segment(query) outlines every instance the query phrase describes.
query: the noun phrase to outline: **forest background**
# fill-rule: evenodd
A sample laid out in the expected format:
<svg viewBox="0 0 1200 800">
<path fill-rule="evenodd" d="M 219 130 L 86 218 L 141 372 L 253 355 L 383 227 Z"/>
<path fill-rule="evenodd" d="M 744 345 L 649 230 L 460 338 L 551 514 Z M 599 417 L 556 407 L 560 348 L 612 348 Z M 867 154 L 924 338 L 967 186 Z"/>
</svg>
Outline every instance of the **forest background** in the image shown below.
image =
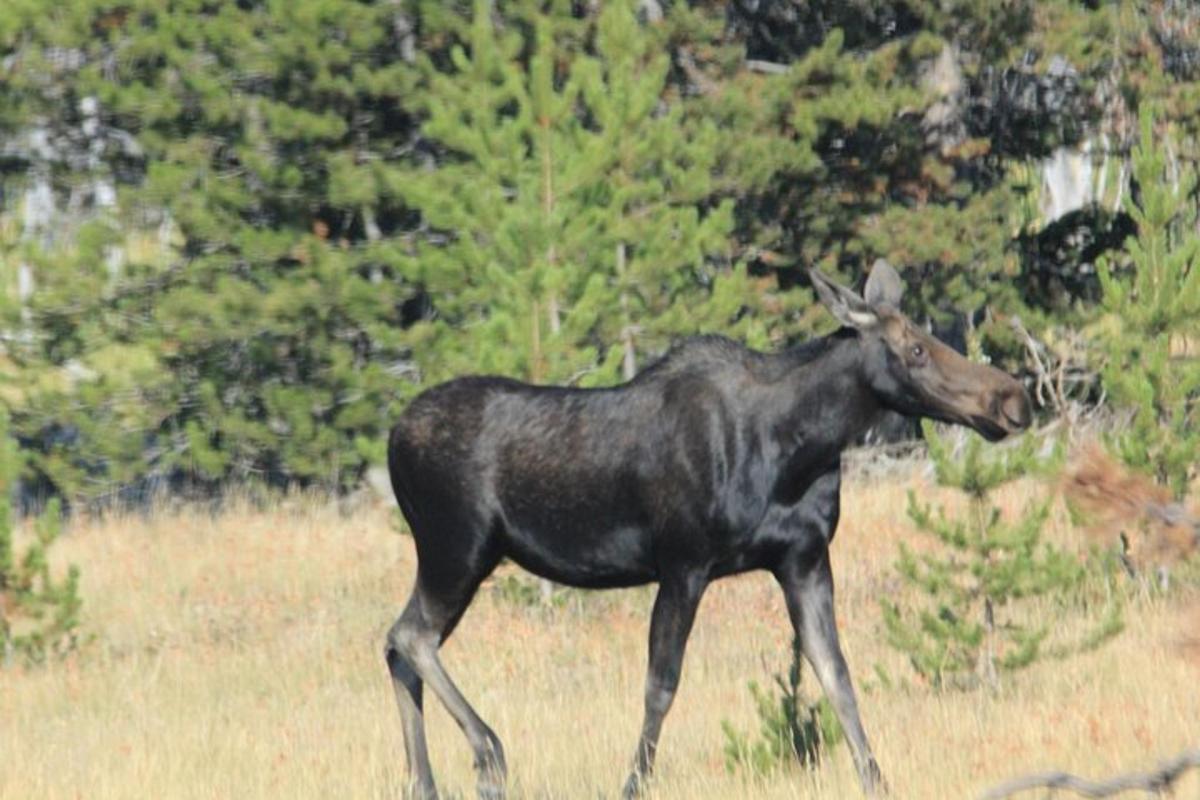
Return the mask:
<svg viewBox="0 0 1200 800">
<path fill-rule="evenodd" d="M 1101 277 L 1132 272 L 1149 181 L 1162 182 L 1174 199 L 1165 249 L 1195 254 L 1198 238 L 1194 174 L 1200 150 L 1200 11 L 1191 3 L 961 0 L 506 2 L 211 0 L 6 0 L 0 31 L 0 397 L 24 457 L 27 495 L 99 505 L 164 489 L 210 493 L 234 484 L 350 490 L 383 455 L 387 430 L 413 393 L 452 376 L 476 371 L 585 387 L 616 384 L 688 333 L 724 333 L 757 348 L 777 348 L 827 331 L 832 322 L 817 308 L 804 270 L 814 265 L 855 285 L 878 257 L 896 265 L 910 286 L 906 310 L 1036 384 L 1047 416 L 1071 398 L 1094 405 L 1110 398 L 1101 374 L 1139 357 L 1111 346 L 1130 323 L 1121 307 L 1102 301 Z M 1195 324 L 1184 319 L 1171 333 L 1173 355 L 1193 356 Z M 1130 157 L 1138 143 L 1152 144 L 1159 170 L 1139 174 Z"/>
<path fill-rule="evenodd" d="M 356 489 L 380 475 L 388 429 L 414 394 L 438 381 L 473 371 L 585 387 L 619 384 L 688 334 L 721 333 L 761 350 L 785 347 L 831 330 L 806 274 L 814 266 L 855 287 L 880 257 L 903 273 L 906 312 L 965 351 L 1021 377 L 1037 402 L 1036 433 L 995 449 L 925 428 L 928 447 L 911 463 L 851 454 L 837 572 L 841 629 L 874 743 L 898 797 L 962 797 L 1023 767 L 1048 763 L 1089 774 L 1195 746 L 1200 422 L 1200 6 L 1181 0 L 730 0 L 490 0 L 5 0 L 0 7 L 0 721 L 0 750 L 23 768 L 0 773 L 0 797 L 257 796 L 392 796 L 405 777 L 379 644 L 416 571 L 395 507 Z M 446 654 L 512 748 L 517 794 L 601 796 L 617 785 L 640 709 L 648 590 L 593 595 L 533 581 L 506 565 L 485 587 Z M 842 797 L 854 791 L 853 769 L 831 730 L 812 740 L 831 757 L 795 782 L 796 726 L 820 719 L 801 687 L 799 661 L 764 682 L 790 651 L 779 590 L 763 575 L 714 586 L 701 618 L 655 797 Z M 473 769 L 452 719 L 430 709 L 430 738 L 451 795 L 469 793 Z M 568 707 L 588 709 L 592 740 L 582 749 Z"/>
</svg>

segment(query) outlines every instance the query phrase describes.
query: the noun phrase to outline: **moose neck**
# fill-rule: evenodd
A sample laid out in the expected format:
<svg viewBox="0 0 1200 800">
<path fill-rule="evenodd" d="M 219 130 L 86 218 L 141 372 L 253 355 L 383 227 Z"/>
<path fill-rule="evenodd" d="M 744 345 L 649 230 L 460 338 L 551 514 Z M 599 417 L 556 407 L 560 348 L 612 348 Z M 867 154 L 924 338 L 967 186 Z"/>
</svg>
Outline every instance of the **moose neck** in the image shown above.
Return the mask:
<svg viewBox="0 0 1200 800">
<path fill-rule="evenodd" d="M 861 346 L 858 336 L 842 331 L 806 345 L 779 353 L 775 357 L 779 366 L 778 379 L 772 382 L 767 393 L 765 411 L 773 420 L 773 427 L 785 442 L 790 438 L 798 446 L 803 444 L 835 455 L 866 432 L 876 421 L 882 409 L 866 381 L 863 371 Z"/>
</svg>

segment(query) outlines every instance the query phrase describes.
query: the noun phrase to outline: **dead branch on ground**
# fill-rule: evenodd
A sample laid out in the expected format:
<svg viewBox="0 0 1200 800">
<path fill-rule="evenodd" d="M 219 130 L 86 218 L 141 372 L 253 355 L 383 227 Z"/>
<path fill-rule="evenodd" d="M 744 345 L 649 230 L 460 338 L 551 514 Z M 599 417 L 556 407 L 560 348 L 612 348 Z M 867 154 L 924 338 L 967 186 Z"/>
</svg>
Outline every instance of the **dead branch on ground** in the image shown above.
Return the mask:
<svg viewBox="0 0 1200 800">
<path fill-rule="evenodd" d="M 1147 794 L 1162 795 L 1170 791 L 1177 780 L 1190 769 L 1200 768 L 1200 749 L 1187 751 L 1164 763 L 1155 771 L 1119 775 L 1107 781 L 1093 781 L 1060 771 L 1033 774 L 1017 778 L 992 788 L 981 796 L 981 800 L 1002 800 L 1018 793 L 1034 789 L 1067 790 L 1087 798 L 1106 798 L 1123 792 L 1140 791 Z"/>
</svg>

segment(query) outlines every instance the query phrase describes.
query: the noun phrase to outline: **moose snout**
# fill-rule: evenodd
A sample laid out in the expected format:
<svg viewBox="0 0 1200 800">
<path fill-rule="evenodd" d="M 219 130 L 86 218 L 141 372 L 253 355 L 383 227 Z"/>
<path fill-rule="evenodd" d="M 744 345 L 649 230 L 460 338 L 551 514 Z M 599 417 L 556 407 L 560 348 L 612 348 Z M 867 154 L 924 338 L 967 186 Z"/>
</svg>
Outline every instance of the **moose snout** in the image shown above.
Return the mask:
<svg viewBox="0 0 1200 800">
<path fill-rule="evenodd" d="M 1028 394 L 1023 387 L 1017 386 L 1014 390 L 1007 392 L 999 398 L 999 413 L 1011 428 L 1012 432 L 1022 431 L 1030 426 L 1032 418 L 1032 404 Z"/>
</svg>

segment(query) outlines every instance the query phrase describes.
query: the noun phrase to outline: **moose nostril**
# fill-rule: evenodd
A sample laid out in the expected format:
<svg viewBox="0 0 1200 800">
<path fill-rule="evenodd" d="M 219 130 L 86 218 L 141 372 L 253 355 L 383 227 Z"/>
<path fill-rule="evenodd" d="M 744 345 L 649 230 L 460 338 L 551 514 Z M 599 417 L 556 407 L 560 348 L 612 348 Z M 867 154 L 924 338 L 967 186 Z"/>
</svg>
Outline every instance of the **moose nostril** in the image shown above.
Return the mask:
<svg viewBox="0 0 1200 800">
<path fill-rule="evenodd" d="M 1031 422 L 1032 412 L 1031 402 L 1026 392 L 1022 389 L 1012 393 L 1004 398 L 1001 404 L 1001 411 L 1006 420 L 1018 429 L 1027 428 Z"/>
</svg>

